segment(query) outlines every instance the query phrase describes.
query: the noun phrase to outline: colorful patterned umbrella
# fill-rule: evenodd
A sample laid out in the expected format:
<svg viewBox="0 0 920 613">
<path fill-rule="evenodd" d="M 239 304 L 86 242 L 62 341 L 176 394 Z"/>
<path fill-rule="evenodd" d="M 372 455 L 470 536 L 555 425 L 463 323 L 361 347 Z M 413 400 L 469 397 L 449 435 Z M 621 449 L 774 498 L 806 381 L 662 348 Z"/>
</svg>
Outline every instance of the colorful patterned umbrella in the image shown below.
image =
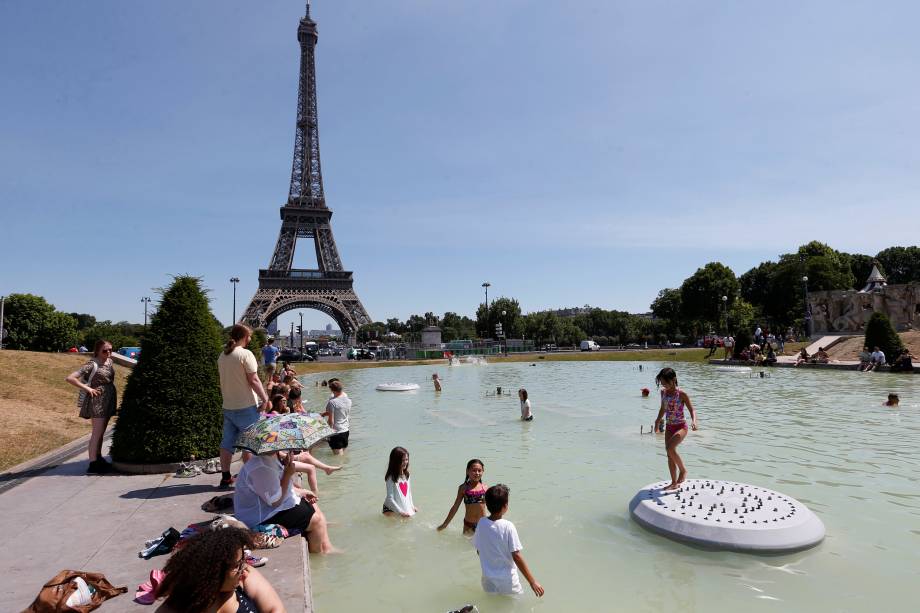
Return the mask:
<svg viewBox="0 0 920 613">
<path fill-rule="evenodd" d="M 307 449 L 335 433 L 325 421 L 314 417 L 295 413 L 293 414 L 283 414 L 264 418 L 241 432 L 234 446 L 259 454 L 277 451 L 297 449 Z"/>
</svg>

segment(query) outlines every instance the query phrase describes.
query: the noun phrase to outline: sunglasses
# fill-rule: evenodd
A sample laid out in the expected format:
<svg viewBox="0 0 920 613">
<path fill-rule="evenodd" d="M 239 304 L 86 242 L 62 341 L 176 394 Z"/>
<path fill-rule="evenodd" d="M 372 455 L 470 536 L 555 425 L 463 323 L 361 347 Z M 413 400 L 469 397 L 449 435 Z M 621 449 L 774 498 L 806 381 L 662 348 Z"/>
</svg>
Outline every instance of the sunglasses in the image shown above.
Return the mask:
<svg viewBox="0 0 920 613">
<path fill-rule="evenodd" d="M 109 348 L 108 349 L 104 349 L 100 350 L 100 353 L 112 353 L 113 351 L 113 349 Z"/>
</svg>

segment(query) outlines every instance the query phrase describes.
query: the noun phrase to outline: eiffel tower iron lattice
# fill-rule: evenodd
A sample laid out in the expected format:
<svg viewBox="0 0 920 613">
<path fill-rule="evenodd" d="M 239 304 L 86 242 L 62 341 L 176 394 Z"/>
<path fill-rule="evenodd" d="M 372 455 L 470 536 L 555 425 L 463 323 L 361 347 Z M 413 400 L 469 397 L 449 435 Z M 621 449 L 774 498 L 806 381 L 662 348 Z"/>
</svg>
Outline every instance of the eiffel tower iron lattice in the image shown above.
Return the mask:
<svg viewBox="0 0 920 613">
<path fill-rule="evenodd" d="M 333 235 L 330 220 L 333 212 L 326 206 L 320 163 L 315 62 L 315 47 L 318 39 L 316 22 L 311 19 L 308 1 L 305 16 L 300 20 L 297 36 L 301 51 L 299 88 L 292 170 L 288 200 L 280 209 L 281 229 L 268 269 L 260 269 L 258 290 L 240 320 L 255 327 L 266 327 L 284 312 L 295 309 L 310 308 L 326 313 L 339 325 L 344 338 L 352 340 L 359 326 L 372 322 L 353 288 L 352 272 L 344 270 Z M 293 269 L 294 254 L 298 239 L 313 239 L 317 264 L 317 269 Z"/>
</svg>

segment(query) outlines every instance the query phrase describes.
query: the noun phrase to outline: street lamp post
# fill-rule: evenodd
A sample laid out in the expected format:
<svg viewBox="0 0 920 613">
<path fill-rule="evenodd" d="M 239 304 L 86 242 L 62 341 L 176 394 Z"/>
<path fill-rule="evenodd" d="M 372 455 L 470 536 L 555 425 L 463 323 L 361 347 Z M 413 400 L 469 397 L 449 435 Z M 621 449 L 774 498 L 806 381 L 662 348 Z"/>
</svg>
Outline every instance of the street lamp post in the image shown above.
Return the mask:
<svg viewBox="0 0 920 613">
<path fill-rule="evenodd" d="M 485 309 L 486 329 L 488 333 L 488 327 L 490 318 L 490 314 L 488 298 L 488 288 L 492 285 L 488 282 L 484 282 L 481 286 L 485 291 Z"/>
<path fill-rule="evenodd" d="M 233 286 L 233 316 L 232 325 L 237 323 L 236 316 L 236 286 L 240 280 L 236 277 L 232 277 L 230 280 Z"/>
<path fill-rule="evenodd" d="M 303 352 L 304 345 L 303 338 L 303 315 L 302 310 L 300 313 L 299 311 L 300 321 L 300 347 L 301 355 Z"/>
<path fill-rule="evenodd" d="M 727 337 L 728 333 L 728 325 L 727 306 L 727 302 L 728 298 L 725 294 L 721 297 L 724 316 L 724 329 Z"/>
<path fill-rule="evenodd" d="M 806 338 L 810 339 L 813 331 L 812 328 L 812 320 L 811 311 L 809 306 L 808 293 L 808 277 L 803 275 L 802 279 L 804 291 L 804 322 Z"/>
<path fill-rule="evenodd" d="M 501 319 L 503 326 L 502 336 L 504 340 L 504 352 L 507 357 L 508 352 L 507 339 L 507 332 L 504 328 L 504 324 L 506 324 L 506 310 L 501 310 Z"/>
<path fill-rule="evenodd" d="M 141 301 L 144 305 L 144 329 L 146 330 L 147 326 L 148 316 L 148 305 L 151 300 L 149 297 L 141 297 Z"/>
</svg>

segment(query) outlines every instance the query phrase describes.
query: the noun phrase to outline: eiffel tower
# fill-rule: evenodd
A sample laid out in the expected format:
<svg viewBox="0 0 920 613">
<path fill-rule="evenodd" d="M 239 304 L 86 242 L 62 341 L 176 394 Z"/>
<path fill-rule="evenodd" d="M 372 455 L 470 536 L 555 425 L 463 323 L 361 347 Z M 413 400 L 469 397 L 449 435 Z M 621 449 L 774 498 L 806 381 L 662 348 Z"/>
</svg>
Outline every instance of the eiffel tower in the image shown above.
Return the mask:
<svg viewBox="0 0 920 613">
<path fill-rule="evenodd" d="M 326 206 L 320 164 L 315 63 L 315 48 L 318 38 L 316 22 L 311 19 L 308 1 L 305 16 L 300 20 L 297 36 L 301 51 L 300 74 L 293 162 L 288 200 L 280 209 L 281 229 L 268 269 L 260 269 L 258 290 L 240 320 L 255 327 L 267 327 L 284 312 L 295 309 L 310 308 L 326 313 L 338 324 L 344 338 L 353 341 L 357 328 L 372 321 L 353 288 L 352 272 L 344 270 L 330 225 L 332 211 Z M 313 239 L 317 264 L 317 269 L 297 269 L 292 267 L 297 239 Z"/>
</svg>

